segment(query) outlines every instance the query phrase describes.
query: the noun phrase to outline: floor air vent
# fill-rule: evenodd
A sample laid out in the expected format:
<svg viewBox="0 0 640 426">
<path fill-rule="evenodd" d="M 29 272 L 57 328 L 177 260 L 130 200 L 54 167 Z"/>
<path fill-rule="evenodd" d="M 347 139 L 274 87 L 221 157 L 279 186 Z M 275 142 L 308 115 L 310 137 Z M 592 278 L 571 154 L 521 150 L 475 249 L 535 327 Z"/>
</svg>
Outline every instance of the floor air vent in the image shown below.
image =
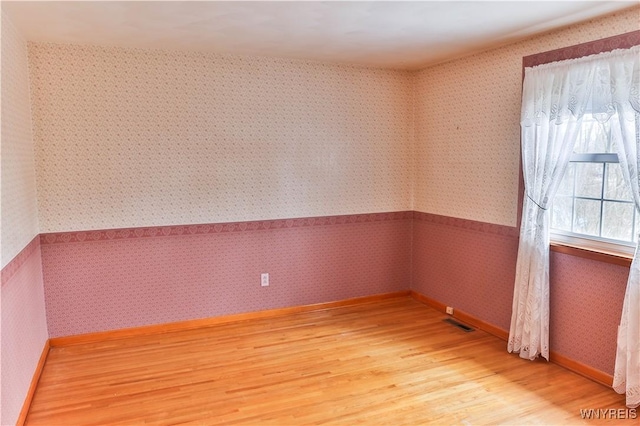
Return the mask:
<svg viewBox="0 0 640 426">
<path fill-rule="evenodd" d="M 458 322 L 456 320 L 449 318 L 448 318 L 443 320 L 443 321 L 452 325 L 466 332 L 471 332 L 476 330 L 473 328 Z"/>
</svg>

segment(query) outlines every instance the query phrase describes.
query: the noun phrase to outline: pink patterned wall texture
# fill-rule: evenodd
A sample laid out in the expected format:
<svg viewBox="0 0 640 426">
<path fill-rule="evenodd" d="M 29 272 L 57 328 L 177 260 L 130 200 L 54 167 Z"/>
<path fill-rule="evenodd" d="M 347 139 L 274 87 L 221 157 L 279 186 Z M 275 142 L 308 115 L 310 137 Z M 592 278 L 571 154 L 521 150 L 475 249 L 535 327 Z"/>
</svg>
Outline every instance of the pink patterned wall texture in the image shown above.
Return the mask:
<svg viewBox="0 0 640 426">
<path fill-rule="evenodd" d="M 53 337 L 276 308 L 317 303 L 410 289 L 411 212 L 388 213 L 190 226 L 160 227 L 41 235 L 49 331 Z M 270 273 L 270 287 L 260 287 L 260 273 Z"/>
<path fill-rule="evenodd" d="M 412 268 L 411 289 L 509 331 L 518 242 L 517 228 L 415 212 L 413 227 Z M 550 277 L 551 297 L 551 312 L 550 345 L 553 351 L 609 374 L 613 373 L 615 358 L 617 329 L 620 317 L 629 268 L 552 252 Z"/>
<path fill-rule="evenodd" d="M 2 271 L 1 276 L 1 344 L 1 402 L 0 425 L 15 424 L 29 387 L 37 364 L 48 337 L 44 295 L 41 255 L 39 237 L 35 237 Z"/>
<path fill-rule="evenodd" d="M 509 326 L 518 237 L 517 228 L 417 212 L 384 213 L 245 222 L 54 233 L 41 235 L 49 330 L 53 337 L 322 302 L 411 289 L 507 330 Z M 551 344 L 554 351 L 608 373 L 612 373 L 615 351 L 615 337 L 628 270 L 624 267 L 553 253 L 551 268 L 552 306 Z M 270 272 L 271 285 L 265 289 L 259 286 L 261 272 Z M 586 341 L 591 342 L 588 350 L 582 345 Z"/>
<path fill-rule="evenodd" d="M 616 339 L 629 272 L 629 268 L 552 252 L 550 262 L 550 348 L 571 358 L 613 375 L 616 350 Z"/>
<path fill-rule="evenodd" d="M 518 240 L 518 234 L 515 228 L 442 216 L 416 212 L 413 225 L 412 272 L 412 289 L 427 296 L 505 329 L 509 328 Z"/>
</svg>

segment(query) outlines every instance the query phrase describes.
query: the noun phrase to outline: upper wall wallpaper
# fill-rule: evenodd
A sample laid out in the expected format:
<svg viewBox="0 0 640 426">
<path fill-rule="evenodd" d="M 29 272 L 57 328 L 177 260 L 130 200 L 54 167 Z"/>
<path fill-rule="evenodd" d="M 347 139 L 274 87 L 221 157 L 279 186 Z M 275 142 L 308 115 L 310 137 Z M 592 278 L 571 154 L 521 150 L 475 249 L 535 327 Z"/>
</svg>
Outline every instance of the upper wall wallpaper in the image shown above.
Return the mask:
<svg viewBox="0 0 640 426">
<path fill-rule="evenodd" d="M 404 72 L 325 65 L 291 60 L 234 57 L 209 54 L 43 44 L 29 44 L 41 232 L 235 221 L 405 210 L 409 209 L 411 177 L 411 74 Z"/>
<path fill-rule="evenodd" d="M 522 56 L 639 29 L 640 7 L 414 73 L 367 69 L 278 59 L 246 58 L 205 54 L 39 44 L 31 44 L 29 49 L 37 164 L 40 226 L 46 232 L 375 212 L 413 209 L 431 213 L 511 226 L 516 223 L 519 158 L 519 120 Z"/>
<path fill-rule="evenodd" d="M 1 169 L 1 267 L 5 266 L 39 233 L 36 196 L 36 185 L 29 91 L 27 45 L 25 41 L 4 13 L 2 15 L 1 67 L 2 91 L 1 95 L 2 113 L 1 138 L 2 142 Z"/>
<path fill-rule="evenodd" d="M 522 70 L 522 57 L 537 53 L 573 45 L 640 29 L 640 8 L 636 8 L 574 26 L 525 41 L 428 68 L 418 73 L 416 81 L 416 137 L 414 209 L 425 212 L 510 226 L 516 226 L 517 216 L 520 151 L 520 117 Z"/>
</svg>

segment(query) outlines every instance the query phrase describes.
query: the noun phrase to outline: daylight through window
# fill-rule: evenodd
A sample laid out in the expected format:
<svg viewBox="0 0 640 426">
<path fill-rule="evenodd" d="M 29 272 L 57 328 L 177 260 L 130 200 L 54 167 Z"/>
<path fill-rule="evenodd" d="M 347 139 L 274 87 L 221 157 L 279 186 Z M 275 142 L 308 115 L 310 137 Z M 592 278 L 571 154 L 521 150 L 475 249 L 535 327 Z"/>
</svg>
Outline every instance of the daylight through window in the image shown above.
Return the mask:
<svg viewBox="0 0 640 426">
<path fill-rule="evenodd" d="M 572 157 L 553 203 L 551 221 L 551 237 L 553 241 L 585 245 L 588 248 L 598 248 L 630 253 L 635 245 L 640 227 L 640 213 L 636 210 L 629 188 L 624 179 L 616 150 L 616 142 L 610 130 L 610 122 L 614 117 L 602 122 L 590 114 L 585 114 Z"/>
</svg>

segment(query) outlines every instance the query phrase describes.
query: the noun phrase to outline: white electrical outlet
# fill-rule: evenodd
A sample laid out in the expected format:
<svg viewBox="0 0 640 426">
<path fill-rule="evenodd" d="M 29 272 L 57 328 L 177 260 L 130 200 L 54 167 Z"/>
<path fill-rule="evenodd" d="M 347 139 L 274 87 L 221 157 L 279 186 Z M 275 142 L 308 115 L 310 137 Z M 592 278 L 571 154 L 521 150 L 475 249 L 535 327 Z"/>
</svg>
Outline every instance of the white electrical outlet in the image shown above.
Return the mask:
<svg viewBox="0 0 640 426">
<path fill-rule="evenodd" d="M 454 314 L 454 310 L 453 307 L 447 306 L 446 309 L 446 313 L 450 315 L 453 315 Z"/>
<path fill-rule="evenodd" d="M 269 273 L 262 273 L 261 276 L 261 286 L 264 287 L 269 286 Z"/>
</svg>

